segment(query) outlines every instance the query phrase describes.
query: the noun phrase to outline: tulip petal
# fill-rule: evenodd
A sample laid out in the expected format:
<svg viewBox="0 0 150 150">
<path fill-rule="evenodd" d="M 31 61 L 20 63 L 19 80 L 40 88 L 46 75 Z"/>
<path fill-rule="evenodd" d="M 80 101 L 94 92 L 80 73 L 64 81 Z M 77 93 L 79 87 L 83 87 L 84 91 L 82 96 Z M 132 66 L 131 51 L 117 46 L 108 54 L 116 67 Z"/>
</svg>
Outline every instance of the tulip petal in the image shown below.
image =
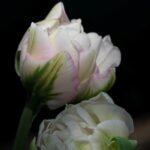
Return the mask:
<svg viewBox="0 0 150 150">
<path fill-rule="evenodd" d="M 51 21 L 47 20 L 43 20 L 41 21 L 36 23 L 37 26 L 41 28 L 39 29 L 41 29 L 46 32 L 48 32 L 48 35 L 51 34 L 52 31 L 59 26 L 59 21 L 57 20 L 49 20 Z"/>
<path fill-rule="evenodd" d="M 113 100 L 108 94 L 104 92 L 100 92 L 99 94 L 94 97 L 90 98 L 91 103 L 94 104 L 99 104 L 97 105 L 102 104 L 114 104 Z M 89 101 L 88 103 L 89 99 L 87 99 L 83 102 L 85 103 L 80 103 L 80 105 L 84 107 L 85 104 L 86 106 L 86 102 L 88 106 Z"/>
<path fill-rule="evenodd" d="M 121 54 L 118 48 L 116 47 L 115 46 L 112 50 L 107 56 L 104 60 L 104 61 L 100 63 L 99 68 L 100 72 L 103 74 L 107 72 L 110 68 L 114 68 L 118 66 L 119 66 L 121 59 Z"/>
<path fill-rule="evenodd" d="M 90 47 L 91 43 L 90 44 L 90 39 L 88 37 L 85 33 L 81 33 L 79 34 L 74 38 L 72 42 L 76 44 L 74 45 L 77 49 L 79 51 L 88 51 Z M 77 46 L 75 45 L 77 44 L 80 46 Z M 78 48 L 79 47 L 79 50 Z"/>
<path fill-rule="evenodd" d="M 54 20 L 52 19 L 57 20 L 57 18 L 60 22 L 61 23 L 68 23 L 69 21 L 69 20 L 66 14 L 63 3 L 61 2 L 60 2 L 56 4 L 52 9 L 45 19 L 46 20 Z"/>
<path fill-rule="evenodd" d="M 133 122 L 133 121 L 130 115 L 122 108 L 116 105 L 112 104 L 104 104 L 98 105 L 94 103 L 93 104 L 91 100 L 91 103 L 87 104 L 85 102 L 84 108 L 88 110 L 87 111 L 92 113 L 95 116 L 96 115 L 100 123 L 101 122 L 107 120 L 117 119 L 120 120 L 124 121 L 127 126 L 129 130 L 129 133 L 132 133 L 134 129 Z"/>
<path fill-rule="evenodd" d="M 108 139 L 105 137 L 105 135 L 100 132 L 96 129 L 97 130 L 95 130 L 93 135 L 89 136 L 89 141 L 91 148 L 91 150 L 101 150 L 106 149 L 106 144 Z"/>
<path fill-rule="evenodd" d="M 28 55 L 27 54 L 28 58 L 24 63 L 24 64 L 22 68 L 22 75 L 25 87 L 30 91 L 37 93 L 37 97 L 41 99 L 43 103 L 47 103 L 50 109 L 54 109 L 63 105 L 72 100 L 77 93 L 79 82 L 78 73 L 76 68 L 71 58 L 68 53 L 62 52 L 61 52 L 49 61 L 48 62 L 43 64 Z M 67 85 L 65 88 L 62 86 Z"/>
<path fill-rule="evenodd" d="M 27 47 L 28 41 L 28 32 L 27 30 L 23 37 L 19 45 L 18 46 L 15 57 L 15 69 L 18 76 L 20 76 L 20 66 L 22 66 L 22 62 L 23 62 L 26 56 Z"/>
<path fill-rule="evenodd" d="M 15 69 L 18 76 L 20 76 L 20 58 L 21 52 L 20 51 L 16 51 L 15 60 Z"/>
<path fill-rule="evenodd" d="M 26 54 L 25 60 L 22 62 L 22 65 L 20 65 L 20 73 L 22 81 L 25 81 L 27 77 L 28 78 L 29 76 L 33 76 L 32 75 L 38 67 L 42 65 L 42 63 L 41 62 L 37 60 L 29 54 Z"/>
<path fill-rule="evenodd" d="M 114 68 L 118 66 L 119 66 L 121 59 L 121 54 L 119 49 L 115 46 L 114 47 L 109 36 L 105 36 L 107 37 L 104 37 L 100 50 L 99 54 L 97 58 L 97 64 L 99 68 L 101 74 L 105 74 L 110 68 Z"/>
<path fill-rule="evenodd" d="M 92 75 L 93 72 L 95 68 L 95 61 L 96 55 L 94 51 L 83 51 L 85 52 L 81 52 L 80 55 L 79 70 L 79 75 L 81 82 L 85 82 L 83 81 L 89 79 L 90 75 Z"/>
<path fill-rule="evenodd" d="M 46 62 L 47 61 L 52 57 L 51 53 L 50 44 L 48 38 L 48 34 L 38 27 L 37 26 L 36 24 L 32 23 L 30 29 L 29 33 L 28 46 L 28 53 L 34 57 L 39 60 L 42 60 Z"/>
<path fill-rule="evenodd" d="M 88 36 L 90 40 L 91 44 L 91 50 L 93 50 L 97 51 L 98 54 L 102 41 L 101 43 L 102 40 L 102 37 L 100 36 L 96 33 L 88 33 Z"/>
<path fill-rule="evenodd" d="M 70 39 L 68 31 L 64 28 L 60 28 L 54 32 L 49 36 L 49 40 L 51 44 L 51 46 L 53 49 L 53 55 L 62 51 L 67 51 L 69 53 L 73 60 L 76 66 L 77 67 L 78 67 L 79 57 L 79 52 L 75 49 L 71 43 L 71 39 Z M 70 32 L 73 31 L 71 32 L 75 32 L 75 30 L 71 30 L 70 28 Z"/>
<path fill-rule="evenodd" d="M 43 150 L 47 149 L 45 150 L 51 150 L 49 149 L 56 150 L 65 150 L 65 149 L 62 142 L 61 141 L 57 136 L 53 135 L 48 135 L 47 142 L 46 140 L 44 146 L 45 144 L 45 149 Z"/>
<path fill-rule="evenodd" d="M 102 40 L 102 41 L 99 53 L 97 60 L 97 63 L 100 64 L 106 57 L 113 47 L 113 44 L 112 44 L 110 36 L 105 36 Z"/>
<path fill-rule="evenodd" d="M 102 122 L 97 126 L 99 131 L 106 135 L 107 136 L 111 139 L 113 137 L 117 136 L 124 137 L 128 137 L 129 133 L 129 131 L 125 123 L 124 122 L 124 121 L 119 120 L 115 119 L 113 120 L 107 120 Z"/>
<path fill-rule="evenodd" d="M 52 96 L 51 99 L 51 100 L 47 102 L 48 105 L 50 109 L 53 109 L 61 106 L 72 100 L 77 94 L 79 82 L 78 72 L 76 67 L 75 66 L 73 61 L 72 60 L 72 59 L 68 53 L 63 53 L 63 55 L 62 64 L 60 69 L 57 75 L 57 77 L 54 83 L 52 93 L 61 93 L 59 94 L 54 96 L 54 100 Z M 64 87 L 65 85 L 65 89 Z"/>
<path fill-rule="evenodd" d="M 99 71 L 96 66 L 95 72 L 91 75 L 89 79 L 85 85 L 85 87 L 83 83 L 84 88 L 81 88 L 81 91 L 78 97 L 79 102 L 80 101 L 86 99 L 88 99 L 92 97 L 97 95 L 98 94 L 103 91 L 107 91 L 111 88 L 115 81 L 115 69 L 110 70 L 110 71 L 106 73 L 108 74 L 103 75 L 99 73 Z"/>
</svg>

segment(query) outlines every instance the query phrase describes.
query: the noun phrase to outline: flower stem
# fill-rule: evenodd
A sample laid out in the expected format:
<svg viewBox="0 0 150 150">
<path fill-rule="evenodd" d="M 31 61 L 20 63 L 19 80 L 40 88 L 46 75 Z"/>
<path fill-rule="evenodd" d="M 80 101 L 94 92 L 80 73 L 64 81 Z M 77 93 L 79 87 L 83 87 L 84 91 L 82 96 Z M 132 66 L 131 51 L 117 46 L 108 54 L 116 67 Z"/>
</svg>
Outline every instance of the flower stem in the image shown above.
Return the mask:
<svg viewBox="0 0 150 150">
<path fill-rule="evenodd" d="M 29 131 L 31 127 L 33 121 L 35 117 L 39 111 L 41 107 L 41 105 L 39 101 L 35 98 L 32 97 L 28 102 L 26 106 L 24 108 L 19 124 L 16 136 L 15 142 L 13 148 L 13 150 L 21 150 L 25 149 L 27 140 L 28 140 L 28 137 Z"/>
</svg>

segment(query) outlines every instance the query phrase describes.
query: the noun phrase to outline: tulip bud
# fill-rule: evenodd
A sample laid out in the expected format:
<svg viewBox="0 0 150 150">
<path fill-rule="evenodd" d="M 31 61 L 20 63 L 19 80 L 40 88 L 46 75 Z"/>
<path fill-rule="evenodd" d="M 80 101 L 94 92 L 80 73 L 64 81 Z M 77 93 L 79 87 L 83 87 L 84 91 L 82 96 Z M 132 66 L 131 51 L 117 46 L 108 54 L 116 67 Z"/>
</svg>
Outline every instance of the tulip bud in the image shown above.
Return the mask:
<svg viewBox="0 0 150 150">
<path fill-rule="evenodd" d="M 131 117 L 125 110 L 118 106 L 114 104 L 112 99 L 105 93 L 98 94 L 99 95 L 88 100 L 75 105 L 67 105 L 65 110 L 58 115 L 55 119 L 48 120 L 44 120 L 41 124 L 39 130 L 37 142 L 37 147 L 41 150 L 71 150 L 110 150 L 111 148 L 114 150 L 119 150 L 115 144 L 117 144 L 116 139 L 113 137 L 118 137 L 128 139 L 129 134 L 133 132 L 134 128 L 133 125 L 133 121 Z"/>
<path fill-rule="evenodd" d="M 109 35 L 103 38 L 95 33 L 85 33 L 82 25 L 81 24 L 81 19 L 73 20 L 69 20 L 65 12 L 64 5 L 60 2 L 52 9 L 45 19 L 39 22 L 35 23 L 31 23 L 31 25 L 23 37 L 18 47 L 16 54 L 15 66 L 17 74 L 19 75 L 24 85 L 28 91 L 37 95 L 43 102 L 48 104 L 49 108 L 54 109 L 63 105 L 76 99 L 80 100 L 92 97 L 98 94 L 99 92 L 107 90 L 113 85 L 115 77 L 115 69 L 120 63 L 121 58 L 119 49 L 113 45 L 111 41 Z"/>
</svg>

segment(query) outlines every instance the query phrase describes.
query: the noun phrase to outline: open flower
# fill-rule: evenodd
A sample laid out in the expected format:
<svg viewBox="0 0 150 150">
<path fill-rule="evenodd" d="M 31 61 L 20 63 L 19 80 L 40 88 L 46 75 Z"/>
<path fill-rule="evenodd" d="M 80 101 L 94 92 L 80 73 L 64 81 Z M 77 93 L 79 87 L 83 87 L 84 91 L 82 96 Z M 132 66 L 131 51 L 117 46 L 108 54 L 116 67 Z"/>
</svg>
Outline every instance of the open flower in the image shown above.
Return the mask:
<svg viewBox="0 0 150 150">
<path fill-rule="evenodd" d="M 20 77 L 25 86 L 31 92 L 38 95 L 52 109 L 59 107 L 75 99 L 81 100 L 87 98 L 94 96 L 101 91 L 107 90 L 113 85 L 115 78 L 115 69 L 120 63 L 121 58 L 119 49 L 113 45 L 109 36 L 103 38 L 95 33 L 85 33 L 81 24 L 81 19 L 73 20 L 69 20 L 65 12 L 63 4 L 60 2 L 54 7 L 45 19 L 41 21 L 36 23 L 32 23 L 29 29 L 27 30 L 20 43 L 16 55 L 16 59 L 15 63 L 16 71 Z"/>
<path fill-rule="evenodd" d="M 111 140 L 115 137 L 128 138 L 129 134 L 133 132 L 134 128 L 133 125 L 133 121 L 131 117 L 125 110 L 118 106 L 114 104 L 111 98 L 105 93 L 98 94 L 99 95 L 88 100 L 75 105 L 67 105 L 66 109 L 57 116 L 56 119 L 46 120 L 43 121 L 40 126 L 37 142 L 37 147 L 41 150 L 98 150 L 121 150 L 114 147 L 114 143 L 112 144 Z"/>
</svg>

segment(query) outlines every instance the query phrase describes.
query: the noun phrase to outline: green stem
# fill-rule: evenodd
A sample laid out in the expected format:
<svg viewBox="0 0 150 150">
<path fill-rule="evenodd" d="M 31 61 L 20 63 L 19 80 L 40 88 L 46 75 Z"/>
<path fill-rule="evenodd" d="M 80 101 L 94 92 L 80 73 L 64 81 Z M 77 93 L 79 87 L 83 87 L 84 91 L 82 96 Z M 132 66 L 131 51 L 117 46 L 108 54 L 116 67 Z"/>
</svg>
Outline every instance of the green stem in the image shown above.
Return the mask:
<svg viewBox="0 0 150 150">
<path fill-rule="evenodd" d="M 32 123 L 35 117 L 39 111 L 41 107 L 40 107 L 41 105 L 39 101 L 38 100 L 38 99 L 32 97 L 25 107 L 24 108 L 19 124 L 16 136 L 15 142 L 13 148 L 13 150 L 21 150 L 25 149 L 26 143 L 28 139 L 29 130 L 30 130 Z"/>
</svg>

